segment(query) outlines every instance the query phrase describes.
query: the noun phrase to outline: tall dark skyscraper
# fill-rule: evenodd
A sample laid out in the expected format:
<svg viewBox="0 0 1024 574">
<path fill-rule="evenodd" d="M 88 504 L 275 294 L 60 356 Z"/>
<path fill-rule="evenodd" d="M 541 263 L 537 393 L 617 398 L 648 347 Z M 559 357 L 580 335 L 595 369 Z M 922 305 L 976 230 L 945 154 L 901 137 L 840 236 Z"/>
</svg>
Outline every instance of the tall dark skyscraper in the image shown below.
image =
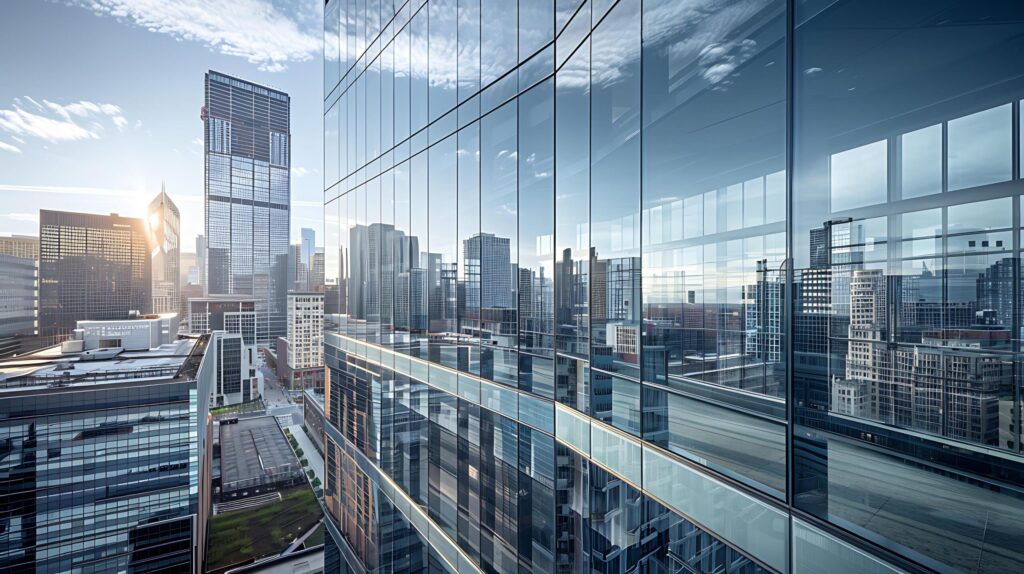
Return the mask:
<svg viewBox="0 0 1024 574">
<path fill-rule="evenodd" d="M 997 0 L 920 2 L 741 0 L 426 0 L 402 4 L 326 0 L 324 128 L 325 347 L 324 502 L 328 513 L 327 572 L 646 573 L 968 572 L 978 574 L 1024 571 L 1024 388 L 1021 375 L 1022 139 L 1024 4 Z"/>
<path fill-rule="evenodd" d="M 290 98 L 284 93 L 210 70 L 205 78 L 205 105 L 202 113 L 205 135 L 205 170 L 206 292 L 211 295 L 227 294 L 252 296 L 257 302 L 259 343 L 266 344 L 285 334 L 287 323 L 288 258 L 290 227 Z"/>
<path fill-rule="evenodd" d="M 151 312 L 151 255 L 146 225 L 142 219 L 123 217 L 116 214 L 106 215 L 40 210 L 39 311 L 39 335 L 52 342 L 64 340 L 73 332 L 77 320 L 109 320 L 126 318 L 130 311 Z"/>
</svg>

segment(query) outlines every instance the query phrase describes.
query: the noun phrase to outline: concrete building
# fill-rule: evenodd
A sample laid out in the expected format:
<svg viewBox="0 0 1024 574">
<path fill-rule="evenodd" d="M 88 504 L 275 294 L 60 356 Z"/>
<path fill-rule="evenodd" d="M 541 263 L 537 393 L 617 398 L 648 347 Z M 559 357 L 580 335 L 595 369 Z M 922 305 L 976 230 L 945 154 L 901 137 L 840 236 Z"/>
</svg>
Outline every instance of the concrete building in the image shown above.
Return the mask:
<svg viewBox="0 0 1024 574">
<path fill-rule="evenodd" d="M 288 298 L 288 336 L 278 340 L 277 353 L 278 374 L 289 389 L 300 390 L 310 388 L 323 389 L 324 376 L 322 337 L 324 311 L 323 313 L 324 294 L 312 292 L 290 292 Z"/>
</svg>

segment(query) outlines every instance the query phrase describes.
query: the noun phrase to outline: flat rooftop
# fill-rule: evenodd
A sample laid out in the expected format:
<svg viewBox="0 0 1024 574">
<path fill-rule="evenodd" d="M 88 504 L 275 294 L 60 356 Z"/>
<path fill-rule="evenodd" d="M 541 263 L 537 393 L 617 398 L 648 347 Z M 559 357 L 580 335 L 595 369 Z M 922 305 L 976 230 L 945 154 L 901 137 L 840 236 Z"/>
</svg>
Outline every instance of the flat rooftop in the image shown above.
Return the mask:
<svg viewBox="0 0 1024 574">
<path fill-rule="evenodd" d="M 52 387 L 76 387 L 114 382 L 124 382 L 165 378 L 173 378 L 196 344 L 197 339 L 181 339 L 144 351 L 125 351 L 118 349 L 97 349 L 92 351 L 61 353 L 61 346 L 48 347 L 32 353 L 0 361 L 0 392 Z"/>
<path fill-rule="evenodd" d="M 237 423 L 226 424 L 222 421 L 219 426 L 221 455 L 221 483 L 226 487 L 231 484 L 242 481 L 253 481 L 254 485 L 262 481 L 270 481 L 272 475 L 292 470 L 297 467 L 298 462 L 274 416 L 257 417 L 237 419 Z"/>
</svg>

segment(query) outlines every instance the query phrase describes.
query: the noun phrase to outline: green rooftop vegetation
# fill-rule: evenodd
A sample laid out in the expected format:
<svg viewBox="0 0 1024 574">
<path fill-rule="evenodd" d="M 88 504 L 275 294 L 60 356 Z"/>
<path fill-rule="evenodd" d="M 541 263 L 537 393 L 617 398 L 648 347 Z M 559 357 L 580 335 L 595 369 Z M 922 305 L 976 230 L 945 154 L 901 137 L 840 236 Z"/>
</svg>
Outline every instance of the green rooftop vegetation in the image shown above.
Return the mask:
<svg viewBox="0 0 1024 574">
<path fill-rule="evenodd" d="M 293 541 L 314 526 L 321 517 L 321 510 L 310 488 L 304 485 L 282 492 L 282 501 L 255 508 L 231 511 L 211 517 L 209 527 L 210 534 L 207 547 L 207 571 L 215 572 L 281 552 Z"/>
</svg>

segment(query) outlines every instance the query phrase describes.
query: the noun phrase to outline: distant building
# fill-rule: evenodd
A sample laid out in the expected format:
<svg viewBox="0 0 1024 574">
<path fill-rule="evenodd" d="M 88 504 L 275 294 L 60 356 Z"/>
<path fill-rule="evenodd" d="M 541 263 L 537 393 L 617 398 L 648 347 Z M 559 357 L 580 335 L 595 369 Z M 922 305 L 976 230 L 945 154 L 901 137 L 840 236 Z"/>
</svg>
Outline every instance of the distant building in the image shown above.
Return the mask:
<svg viewBox="0 0 1024 574">
<path fill-rule="evenodd" d="M 489 233 L 479 233 L 463 241 L 464 263 L 467 275 L 472 273 L 475 277 L 467 280 L 467 306 L 483 308 L 515 308 L 516 302 L 513 291 L 513 277 L 510 259 L 510 243 L 508 238 L 498 237 Z"/>
<path fill-rule="evenodd" d="M 246 345 L 257 345 L 257 333 L 256 329 L 257 313 L 257 302 L 251 298 L 245 297 L 237 297 L 224 295 L 189 299 L 188 304 L 188 334 L 199 335 L 219 330 L 243 335 Z"/>
<path fill-rule="evenodd" d="M 290 99 L 285 93 L 210 70 L 205 77 L 205 105 L 202 110 L 205 132 L 205 216 L 207 293 L 250 297 L 256 302 L 258 343 L 267 345 L 286 332 L 286 299 L 288 288 L 288 255 L 290 228 Z"/>
<path fill-rule="evenodd" d="M 203 289 L 201 285 L 189 282 L 182 286 L 180 292 L 179 315 L 180 321 L 187 327 L 189 323 L 189 300 L 194 299 L 200 299 L 204 298 Z M 185 330 L 190 331 L 190 329 Z"/>
<path fill-rule="evenodd" d="M 0 483 L 4 483 L 0 572 L 45 572 L 70 571 L 73 565 L 85 565 L 97 572 L 131 571 L 200 572 L 204 561 L 206 524 L 210 506 L 208 485 L 211 467 L 207 416 L 214 357 L 207 352 L 208 337 L 175 341 L 148 350 L 92 349 L 62 354 L 58 346 L 0 363 L 0 424 L 5 464 L 0 465 Z"/>
<path fill-rule="evenodd" d="M 44 340 L 58 342 L 69 337 L 78 320 L 106 320 L 126 318 L 131 310 L 149 314 L 152 305 L 151 258 L 145 223 L 141 219 L 122 217 L 116 214 L 106 215 L 40 210 L 39 315 L 39 331 Z"/>
<path fill-rule="evenodd" d="M 152 293 L 153 300 L 152 311 L 156 313 L 176 312 L 180 298 L 180 268 L 181 264 L 180 211 L 167 194 L 163 185 L 161 191 L 148 206 L 147 221 L 152 249 L 152 278 L 153 282 Z"/>
<path fill-rule="evenodd" d="M 312 265 L 310 279 L 310 290 L 321 292 L 324 290 L 325 275 L 325 256 L 323 248 L 317 248 L 317 251 L 313 254 L 312 261 Z"/>
<path fill-rule="evenodd" d="M 38 261 L 39 257 L 39 239 L 33 236 L 17 235 L 11 235 L 9 236 L 0 236 L 0 255 L 6 255 Z"/>
<path fill-rule="evenodd" d="M 0 358 L 23 352 L 38 345 L 36 321 L 36 260 L 5 254 L 0 254 L 0 319 Z"/>
<path fill-rule="evenodd" d="M 316 249 L 315 244 L 315 230 L 308 228 L 302 228 L 300 231 L 301 240 L 300 247 L 300 261 L 306 271 L 306 275 L 305 283 L 303 287 L 304 290 L 310 290 L 311 286 L 309 282 L 309 274 L 312 270 L 313 258 Z"/>
<path fill-rule="evenodd" d="M 198 235 L 195 242 L 196 256 L 196 265 L 198 272 L 198 279 L 195 283 L 203 287 L 204 291 L 203 295 L 206 295 L 207 279 L 207 254 L 206 237 L 203 235 Z"/>
</svg>

